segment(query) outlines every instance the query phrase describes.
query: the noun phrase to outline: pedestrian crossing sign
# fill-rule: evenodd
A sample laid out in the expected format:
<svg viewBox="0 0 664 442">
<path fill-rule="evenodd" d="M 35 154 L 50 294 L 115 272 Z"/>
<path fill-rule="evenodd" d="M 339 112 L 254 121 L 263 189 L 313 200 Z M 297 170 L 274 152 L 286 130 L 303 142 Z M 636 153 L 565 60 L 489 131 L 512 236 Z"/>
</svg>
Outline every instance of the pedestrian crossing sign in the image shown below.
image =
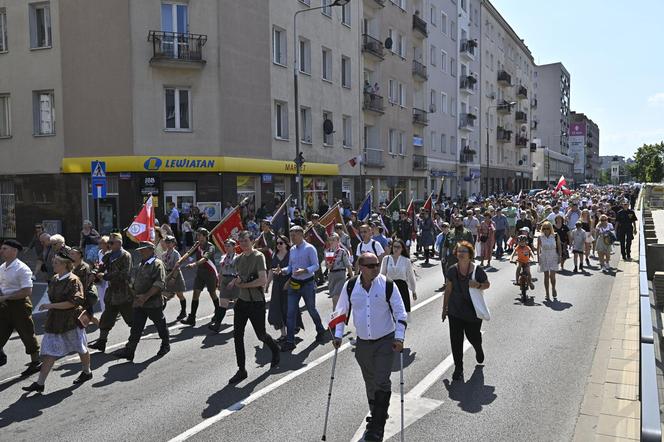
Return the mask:
<svg viewBox="0 0 664 442">
<path fill-rule="evenodd" d="M 91 172 L 92 179 L 93 178 L 106 178 L 106 167 L 105 162 L 101 161 L 93 161 L 91 167 L 92 174 Z"/>
</svg>

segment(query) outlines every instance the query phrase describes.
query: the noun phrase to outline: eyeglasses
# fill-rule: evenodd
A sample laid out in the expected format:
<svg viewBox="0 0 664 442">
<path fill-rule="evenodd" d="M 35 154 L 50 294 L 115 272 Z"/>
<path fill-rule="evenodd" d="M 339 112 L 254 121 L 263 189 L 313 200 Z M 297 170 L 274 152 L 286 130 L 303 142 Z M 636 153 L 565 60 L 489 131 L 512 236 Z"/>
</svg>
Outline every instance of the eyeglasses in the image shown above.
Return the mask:
<svg viewBox="0 0 664 442">
<path fill-rule="evenodd" d="M 371 269 L 375 269 L 379 267 L 380 265 L 380 263 L 371 263 L 367 264 L 361 264 L 361 266 Z"/>
<path fill-rule="evenodd" d="M 281 241 L 277 241 L 276 244 L 279 245 L 285 245 L 285 243 Z"/>
<path fill-rule="evenodd" d="M 467 249 L 458 249 L 457 252 L 457 254 L 462 253 L 469 253 L 471 252 Z"/>
</svg>

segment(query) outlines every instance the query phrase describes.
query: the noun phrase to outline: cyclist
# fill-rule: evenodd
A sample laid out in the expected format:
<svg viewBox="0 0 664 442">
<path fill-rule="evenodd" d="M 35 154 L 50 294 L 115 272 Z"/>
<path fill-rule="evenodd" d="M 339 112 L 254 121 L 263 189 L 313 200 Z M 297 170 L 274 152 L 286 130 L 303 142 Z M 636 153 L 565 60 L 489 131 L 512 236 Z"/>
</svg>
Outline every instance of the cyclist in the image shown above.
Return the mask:
<svg viewBox="0 0 664 442">
<path fill-rule="evenodd" d="M 517 245 L 514 249 L 510 258 L 510 262 L 512 262 L 515 254 L 517 258 L 516 262 L 517 266 L 515 280 L 517 285 L 519 282 L 519 276 L 521 268 L 523 268 L 528 278 L 528 284 L 531 290 L 535 289 L 531 278 L 530 263 L 534 255 L 532 250 L 528 243 L 528 237 L 522 234 L 517 237 Z"/>
</svg>

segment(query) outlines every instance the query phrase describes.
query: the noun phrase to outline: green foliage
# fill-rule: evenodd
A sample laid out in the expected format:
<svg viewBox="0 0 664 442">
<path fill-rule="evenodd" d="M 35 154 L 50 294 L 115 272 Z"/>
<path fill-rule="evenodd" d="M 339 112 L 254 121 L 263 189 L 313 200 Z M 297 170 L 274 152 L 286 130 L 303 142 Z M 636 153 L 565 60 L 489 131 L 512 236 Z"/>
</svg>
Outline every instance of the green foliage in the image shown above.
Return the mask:
<svg viewBox="0 0 664 442">
<path fill-rule="evenodd" d="M 663 159 L 664 151 L 664 141 L 657 144 L 645 144 L 637 149 L 634 158 L 634 164 L 628 167 L 628 171 L 636 181 L 643 182 L 661 182 L 664 177 L 664 163 Z"/>
</svg>

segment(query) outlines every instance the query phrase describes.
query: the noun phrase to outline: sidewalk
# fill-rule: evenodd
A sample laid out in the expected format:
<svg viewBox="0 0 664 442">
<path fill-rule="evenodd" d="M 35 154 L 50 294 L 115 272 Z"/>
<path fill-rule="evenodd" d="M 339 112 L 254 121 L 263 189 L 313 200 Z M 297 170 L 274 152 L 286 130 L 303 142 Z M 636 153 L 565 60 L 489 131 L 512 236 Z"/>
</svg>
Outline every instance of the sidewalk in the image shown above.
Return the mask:
<svg viewBox="0 0 664 442">
<path fill-rule="evenodd" d="M 638 261 L 626 262 L 621 260 L 618 265 L 618 269 L 601 329 L 592 366 L 574 435 L 574 441 L 640 440 L 639 364 L 639 270 Z M 632 243 L 632 257 L 638 257 L 638 239 Z"/>
</svg>

